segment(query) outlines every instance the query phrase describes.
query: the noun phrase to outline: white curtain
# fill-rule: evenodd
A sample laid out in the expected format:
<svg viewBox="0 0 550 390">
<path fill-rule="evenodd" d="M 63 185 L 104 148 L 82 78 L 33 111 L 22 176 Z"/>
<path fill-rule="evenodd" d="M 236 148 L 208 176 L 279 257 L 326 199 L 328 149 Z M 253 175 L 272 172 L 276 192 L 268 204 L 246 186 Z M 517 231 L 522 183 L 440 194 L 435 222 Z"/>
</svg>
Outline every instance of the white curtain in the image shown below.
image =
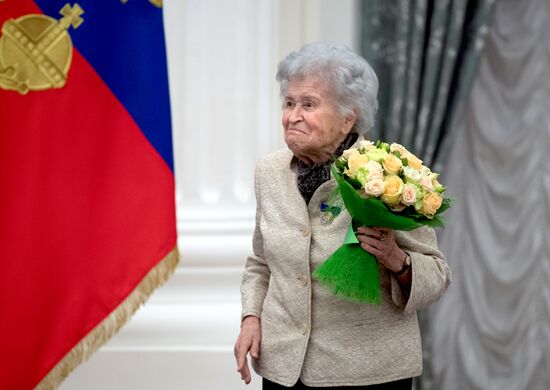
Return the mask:
<svg viewBox="0 0 550 390">
<path fill-rule="evenodd" d="M 444 180 L 457 203 L 448 213 L 448 227 L 441 232 L 440 243 L 452 268 L 454 280 L 447 294 L 430 312 L 430 327 L 433 340 L 432 348 L 433 388 L 449 390 L 457 389 L 550 389 L 550 0 L 499 0 L 471 95 L 456 120 L 457 131 Z"/>
</svg>

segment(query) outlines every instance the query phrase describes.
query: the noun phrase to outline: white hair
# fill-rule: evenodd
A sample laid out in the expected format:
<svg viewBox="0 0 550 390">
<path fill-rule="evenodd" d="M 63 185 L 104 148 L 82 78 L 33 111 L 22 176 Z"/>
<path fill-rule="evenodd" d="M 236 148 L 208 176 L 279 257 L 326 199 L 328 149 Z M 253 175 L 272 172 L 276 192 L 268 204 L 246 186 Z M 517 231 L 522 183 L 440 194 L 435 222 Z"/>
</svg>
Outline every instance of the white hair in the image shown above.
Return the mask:
<svg viewBox="0 0 550 390">
<path fill-rule="evenodd" d="M 374 71 L 367 61 L 347 47 L 342 45 L 334 45 L 324 42 L 305 44 L 301 49 L 291 53 L 279 63 L 276 76 L 276 80 L 280 83 L 280 90 L 282 98 L 286 95 L 289 81 L 298 80 L 310 77 L 316 77 L 326 85 L 332 99 L 342 115 L 347 116 L 355 111 L 358 115 L 353 130 L 363 135 L 374 126 L 374 118 L 378 108 L 377 96 L 378 88 L 378 79 Z"/>
</svg>

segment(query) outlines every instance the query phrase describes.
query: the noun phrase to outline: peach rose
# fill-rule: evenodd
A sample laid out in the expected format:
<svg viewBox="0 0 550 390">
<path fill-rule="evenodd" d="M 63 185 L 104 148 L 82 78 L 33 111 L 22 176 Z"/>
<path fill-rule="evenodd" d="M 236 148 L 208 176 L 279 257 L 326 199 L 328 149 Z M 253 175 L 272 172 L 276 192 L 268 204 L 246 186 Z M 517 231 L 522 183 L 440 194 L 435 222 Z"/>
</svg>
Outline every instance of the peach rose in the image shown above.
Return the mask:
<svg viewBox="0 0 550 390">
<path fill-rule="evenodd" d="M 433 216 L 441 206 L 443 200 L 441 196 L 435 193 L 427 193 L 422 200 L 422 204 L 421 213 L 429 217 Z"/>
<path fill-rule="evenodd" d="M 348 159 L 348 168 L 346 172 L 347 175 L 352 178 L 356 178 L 359 170 L 362 167 L 366 166 L 366 165 L 369 161 L 369 159 L 367 155 L 356 153 L 357 154 L 352 154 Z"/>
<path fill-rule="evenodd" d="M 372 196 L 377 197 L 383 194 L 385 189 L 385 182 L 381 179 L 373 179 L 375 180 L 368 181 L 364 186 L 364 190 L 366 194 Z"/>
<path fill-rule="evenodd" d="M 401 159 L 392 154 L 388 154 L 384 159 L 382 162 L 382 165 L 386 172 L 391 175 L 396 175 L 400 173 L 402 169 L 403 165 Z"/>
<path fill-rule="evenodd" d="M 409 166 L 416 170 L 420 171 L 422 168 L 422 160 L 419 159 L 411 153 L 410 153 L 405 156 L 406 160 L 407 158 L 408 164 Z"/>
<path fill-rule="evenodd" d="M 410 184 L 405 184 L 403 187 L 403 191 L 401 195 L 401 202 L 405 205 L 407 206 L 414 205 L 417 197 L 416 190 L 415 186 L 414 186 Z"/>
<path fill-rule="evenodd" d="M 402 180 L 398 176 L 394 175 L 390 175 L 385 178 L 385 188 L 384 193 L 381 197 L 382 201 L 390 206 L 396 205 L 399 203 L 400 199 L 403 189 L 404 184 Z"/>
</svg>

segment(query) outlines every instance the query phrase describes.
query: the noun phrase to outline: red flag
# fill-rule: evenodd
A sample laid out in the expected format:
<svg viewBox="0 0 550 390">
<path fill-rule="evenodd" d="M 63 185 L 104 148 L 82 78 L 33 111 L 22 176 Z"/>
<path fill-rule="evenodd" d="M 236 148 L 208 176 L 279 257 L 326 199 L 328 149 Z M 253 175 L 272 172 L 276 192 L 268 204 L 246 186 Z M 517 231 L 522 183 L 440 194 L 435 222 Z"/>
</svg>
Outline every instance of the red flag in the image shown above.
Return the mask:
<svg viewBox="0 0 550 390">
<path fill-rule="evenodd" d="M 4 0 L 0 5 L 0 264 L 0 390 L 55 386 L 78 364 L 110 337 L 128 318 L 155 288 L 169 277 L 177 263 L 171 133 L 166 62 L 161 9 L 141 0 L 131 2 L 82 0 L 76 5 L 56 0 Z"/>
</svg>

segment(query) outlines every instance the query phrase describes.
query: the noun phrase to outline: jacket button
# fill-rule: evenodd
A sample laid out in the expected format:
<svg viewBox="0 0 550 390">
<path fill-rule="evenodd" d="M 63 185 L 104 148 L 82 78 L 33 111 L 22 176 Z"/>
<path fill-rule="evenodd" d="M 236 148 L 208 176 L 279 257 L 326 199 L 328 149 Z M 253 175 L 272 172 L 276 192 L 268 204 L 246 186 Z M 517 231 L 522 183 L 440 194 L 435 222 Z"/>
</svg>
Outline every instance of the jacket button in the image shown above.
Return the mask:
<svg viewBox="0 0 550 390">
<path fill-rule="evenodd" d="M 298 278 L 298 279 L 300 283 L 303 287 L 307 286 L 308 282 L 307 278 L 304 275 L 300 275 Z"/>
<path fill-rule="evenodd" d="M 310 229 L 307 227 L 302 227 L 301 230 L 302 235 L 305 237 L 307 237 L 310 233 Z"/>
</svg>

